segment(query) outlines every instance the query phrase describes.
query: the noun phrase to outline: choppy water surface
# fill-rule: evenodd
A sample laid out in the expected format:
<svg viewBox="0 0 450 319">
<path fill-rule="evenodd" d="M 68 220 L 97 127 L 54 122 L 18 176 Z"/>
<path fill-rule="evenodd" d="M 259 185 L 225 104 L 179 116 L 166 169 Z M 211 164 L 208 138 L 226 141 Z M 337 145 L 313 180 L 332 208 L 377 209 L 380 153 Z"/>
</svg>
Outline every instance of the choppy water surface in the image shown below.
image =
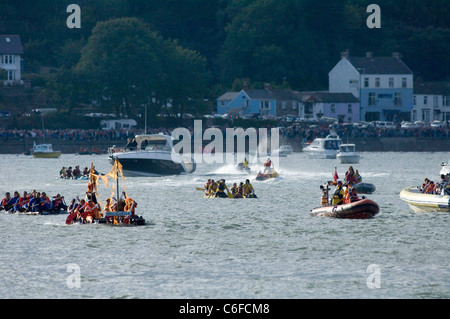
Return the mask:
<svg viewBox="0 0 450 319">
<path fill-rule="evenodd" d="M 410 185 L 419 185 L 426 176 L 437 181 L 441 162 L 449 159 L 449 153 L 389 153 L 362 153 L 361 163 L 355 165 L 365 181 L 376 184 L 377 192 L 367 196 L 380 204 L 381 212 L 372 220 L 341 220 L 310 216 L 309 211 L 320 204 L 320 184 L 331 179 L 336 165 L 341 179 L 348 167 L 333 160 L 311 160 L 302 152 L 280 159 L 280 178 L 263 182 L 252 181 L 259 199 L 204 199 L 202 192 L 195 190 L 209 178 L 225 178 L 229 184 L 255 178 L 258 168 L 252 174 L 243 175 L 227 164 L 199 164 L 193 175 L 162 177 L 131 177 L 126 180 L 127 191 L 139 204 L 137 213 L 146 218 L 148 225 L 140 227 L 110 227 L 102 225 L 65 225 L 65 215 L 51 216 L 36 216 L 0 214 L 0 298 L 327 298 L 450 298 L 450 264 L 449 233 L 450 213 L 415 213 L 398 197 L 401 189 Z M 111 169 L 106 156 L 81 156 L 65 154 L 58 159 L 37 159 L 21 155 L 0 155 L 0 194 L 2 199 L 5 192 L 40 190 L 52 195 L 60 192 L 68 201 L 75 196 L 84 197 L 86 181 L 60 180 L 57 175 L 62 166 L 90 166 L 91 161 L 101 173 Z M 68 277 L 74 274 L 67 265 L 80 266 L 80 288 L 68 288 Z M 112 190 L 101 187 L 100 198 L 106 198 Z"/>
</svg>

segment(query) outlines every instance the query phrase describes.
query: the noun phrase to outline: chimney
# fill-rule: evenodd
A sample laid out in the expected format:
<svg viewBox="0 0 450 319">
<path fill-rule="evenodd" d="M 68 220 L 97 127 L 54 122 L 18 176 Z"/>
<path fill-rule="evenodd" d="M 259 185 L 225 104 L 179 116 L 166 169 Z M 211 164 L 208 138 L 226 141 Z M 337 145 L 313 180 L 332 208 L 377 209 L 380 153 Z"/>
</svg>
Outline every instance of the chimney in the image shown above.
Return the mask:
<svg viewBox="0 0 450 319">
<path fill-rule="evenodd" d="M 372 59 L 373 57 L 373 52 L 366 52 L 366 58 Z"/>
<path fill-rule="evenodd" d="M 341 59 L 346 58 L 350 57 L 349 56 L 349 49 L 345 50 L 347 51 L 341 52 Z"/>
<path fill-rule="evenodd" d="M 401 58 L 401 54 L 398 52 L 393 52 L 392 56 L 397 59 L 400 60 Z"/>
</svg>

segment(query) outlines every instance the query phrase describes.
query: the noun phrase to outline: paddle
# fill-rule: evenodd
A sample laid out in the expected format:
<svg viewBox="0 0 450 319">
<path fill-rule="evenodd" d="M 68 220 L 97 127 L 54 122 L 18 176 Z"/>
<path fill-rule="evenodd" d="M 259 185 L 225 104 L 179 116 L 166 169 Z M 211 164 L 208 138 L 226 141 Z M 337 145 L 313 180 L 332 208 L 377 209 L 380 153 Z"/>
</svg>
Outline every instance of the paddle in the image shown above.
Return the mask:
<svg viewBox="0 0 450 319">
<path fill-rule="evenodd" d="M 228 193 L 228 197 L 230 198 L 234 198 L 233 194 L 230 192 L 226 184 L 224 182 L 224 185 Z"/>
<path fill-rule="evenodd" d="M 196 190 L 201 191 L 205 191 L 206 189 L 205 188 L 197 187 L 196 186 Z"/>
</svg>

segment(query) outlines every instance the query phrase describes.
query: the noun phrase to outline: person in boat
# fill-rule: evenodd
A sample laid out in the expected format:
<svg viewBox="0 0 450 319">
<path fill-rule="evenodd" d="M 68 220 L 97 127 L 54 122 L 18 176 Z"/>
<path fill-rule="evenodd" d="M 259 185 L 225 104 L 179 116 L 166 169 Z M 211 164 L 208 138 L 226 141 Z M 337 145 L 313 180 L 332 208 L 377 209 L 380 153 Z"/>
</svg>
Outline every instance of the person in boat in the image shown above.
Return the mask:
<svg viewBox="0 0 450 319">
<path fill-rule="evenodd" d="M 233 197 L 236 197 L 238 190 L 238 188 L 237 183 L 233 183 L 232 187 L 230 188 L 231 194 L 232 192 Z"/>
<path fill-rule="evenodd" d="M 344 203 L 344 199 L 345 193 L 343 189 L 343 186 L 342 181 L 337 181 L 337 183 L 335 191 L 332 196 L 332 205 L 340 205 Z"/>
<path fill-rule="evenodd" d="M 434 181 L 430 181 L 424 193 L 427 194 L 434 194 L 436 189 L 436 184 L 435 186 Z"/>
<path fill-rule="evenodd" d="M 440 181 L 436 186 L 436 193 L 438 194 L 445 195 L 447 186 L 449 185 L 445 175 L 443 174 L 440 175 L 441 179 Z"/>
<path fill-rule="evenodd" d="M 360 175 L 358 170 L 355 170 L 355 176 L 357 180 L 358 183 L 362 182 L 362 178 L 361 175 Z"/>
<path fill-rule="evenodd" d="M 24 191 L 22 196 L 19 198 L 18 209 L 18 210 L 22 212 L 27 210 L 29 202 L 30 202 L 30 197 L 26 191 Z"/>
<path fill-rule="evenodd" d="M 51 206 L 52 204 L 52 209 L 56 211 L 63 210 L 67 210 L 67 205 L 65 205 L 64 198 L 64 196 L 62 196 L 58 193 L 57 195 L 52 197 Z"/>
<path fill-rule="evenodd" d="M 37 191 L 33 190 L 31 198 L 29 202 L 29 203 L 27 211 L 30 212 L 38 212 L 40 208 L 41 199 L 40 192 L 35 192 Z"/>
<path fill-rule="evenodd" d="M 215 197 L 227 198 L 228 196 L 225 192 L 226 187 L 224 178 L 223 180 L 219 180 L 217 184 L 217 189 L 215 193 Z"/>
<path fill-rule="evenodd" d="M 4 197 L 1 203 L 0 210 L 0 211 L 4 209 L 6 210 L 4 211 L 9 211 L 12 207 L 13 205 L 10 203 L 12 198 L 11 199 L 10 192 L 6 192 Z"/>
<path fill-rule="evenodd" d="M 48 211 L 52 210 L 51 200 L 50 199 L 46 194 L 45 192 L 42 192 L 41 197 L 41 199 L 39 207 L 39 211 Z"/>
<path fill-rule="evenodd" d="M 93 202 L 92 199 L 89 199 L 85 206 L 84 211 L 81 216 L 85 222 L 90 223 L 96 220 L 103 218 L 103 215 L 99 206 L 99 205 Z"/>
<path fill-rule="evenodd" d="M 256 195 L 254 193 L 254 189 L 252 185 L 249 180 L 250 179 L 246 179 L 245 183 L 243 187 L 243 188 L 244 197 L 255 197 Z"/>
<path fill-rule="evenodd" d="M 351 190 L 350 199 L 350 203 L 351 203 L 355 202 L 359 200 L 359 198 L 357 194 L 357 190 L 354 186 Z"/>
<path fill-rule="evenodd" d="M 127 148 L 131 150 L 132 150 L 136 149 L 137 145 L 137 143 L 134 137 L 133 139 L 129 138 L 128 138 L 126 148 Z"/>
<path fill-rule="evenodd" d="M 237 187 L 237 191 L 235 196 L 233 197 L 238 198 L 243 198 L 244 188 L 244 183 L 242 182 L 239 183 L 241 184 Z"/>
<path fill-rule="evenodd" d="M 270 172 L 273 164 L 272 163 L 271 159 L 268 157 L 265 162 L 264 165 L 264 173 L 269 172 Z"/>
<path fill-rule="evenodd" d="M 209 188 L 212 182 L 212 180 L 210 179 L 208 179 L 204 186 L 205 191 L 205 195 L 209 190 Z"/>
<path fill-rule="evenodd" d="M 206 195 L 211 197 L 215 196 L 216 190 L 217 192 L 218 184 L 213 180 L 211 180 L 211 183 L 208 188 L 207 193 Z"/>
<path fill-rule="evenodd" d="M 88 177 L 90 173 L 88 167 L 85 167 L 82 173 L 82 175 Z"/>
<path fill-rule="evenodd" d="M 244 168 L 248 168 L 248 162 L 246 158 L 244 158 L 244 161 L 242 163 L 242 167 Z"/>
<path fill-rule="evenodd" d="M 17 212 L 19 207 L 18 207 L 20 196 L 19 192 L 15 190 L 14 195 L 11 199 L 10 204 L 13 206 L 9 209 L 13 212 Z"/>
<path fill-rule="evenodd" d="M 77 178 L 81 177 L 81 172 L 79 166 L 80 165 L 76 165 L 75 168 L 72 173 L 73 174 L 73 178 Z"/>
<path fill-rule="evenodd" d="M 128 211 L 131 212 L 131 216 L 135 216 L 135 209 L 137 206 L 137 202 L 135 202 L 132 198 L 128 197 L 128 196 L 124 191 L 123 193 L 125 196 L 125 204 L 124 211 Z"/>
<path fill-rule="evenodd" d="M 420 191 L 421 189 L 422 193 L 426 193 L 425 192 L 427 189 L 429 185 L 430 181 L 428 178 L 425 178 L 421 188 Z"/>
<path fill-rule="evenodd" d="M 72 167 L 70 166 L 66 171 L 66 178 L 68 179 L 72 179 L 73 177 L 72 171 Z"/>
<path fill-rule="evenodd" d="M 79 208 L 79 201 L 76 201 L 78 200 L 74 198 L 71 200 L 71 204 L 67 207 L 67 211 L 70 215 L 71 214 L 75 211 L 78 206 Z"/>
<path fill-rule="evenodd" d="M 64 179 L 68 177 L 67 176 L 66 168 L 63 166 L 60 171 L 60 178 Z"/>
<path fill-rule="evenodd" d="M 345 174 L 345 182 L 348 184 L 350 181 L 353 184 L 357 184 L 358 182 L 357 176 L 355 172 L 355 171 L 352 166 L 349 166 L 349 168 Z"/>
</svg>

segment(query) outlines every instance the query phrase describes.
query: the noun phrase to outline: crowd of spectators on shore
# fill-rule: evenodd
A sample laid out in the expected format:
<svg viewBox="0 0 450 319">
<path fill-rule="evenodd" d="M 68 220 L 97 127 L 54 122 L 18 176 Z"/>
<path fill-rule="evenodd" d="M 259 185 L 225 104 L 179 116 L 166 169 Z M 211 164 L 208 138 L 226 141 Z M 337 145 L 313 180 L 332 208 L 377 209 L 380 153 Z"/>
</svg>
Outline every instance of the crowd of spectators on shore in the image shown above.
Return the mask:
<svg viewBox="0 0 450 319">
<path fill-rule="evenodd" d="M 435 128 L 427 126 L 416 128 L 404 129 L 399 126 L 395 129 L 384 129 L 370 126 L 366 127 L 359 127 L 349 124 L 343 125 L 334 124 L 330 125 L 293 125 L 284 127 L 280 127 L 280 136 L 289 139 L 296 139 L 300 138 L 305 142 L 311 141 L 318 137 L 326 137 L 332 128 L 341 138 L 359 139 L 357 138 L 379 138 L 402 137 L 431 138 L 434 139 L 446 139 L 450 138 L 450 126 L 446 126 Z M 144 134 L 144 130 L 135 128 L 126 130 L 79 129 L 45 130 L 45 138 L 50 139 L 73 141 L 125 141 L 129 138 L 133 138 L 136 134 Z M 11 129 L 0 129 L 0 140 L 23 140 L 24 138 L 37 139 L 44 138 L 44 131 L 41 129 L 23 130 Z M 157 128 L 147 128 L 147 134 L 155 134 L 162 133 L 171 135 L 173 128 L 168 128 L 161 127 Z M 192 134 L 192 127 L 188 127 Z M 268 130 L 269 135 L 271 130 Z"/>
<path fill-rule="evenodd" d="M 450 127 L 447 126 L 436 128 L 425 126 L 417 128 L 404 128 L 398 127 L 395 129 L 384 129 L 371 126 L 365 127 L 359 127 L 351 125 L 325 125 L 319 126 L 315 125 L 309 126 L 304 126 L 294 125 L 280 129 L 280 136 L 290 139 L 301 138 L 305 143 L 313 140 L 316 138 L 326 137 L 332 128 L 336 132 L 341 139 L 350 138 L 348 139 L 369 138 L 387 138 L 398 137 L 402 138 L 411 137 L 421 138 L 444 139 L 450 138 Z"/>
</svg>

